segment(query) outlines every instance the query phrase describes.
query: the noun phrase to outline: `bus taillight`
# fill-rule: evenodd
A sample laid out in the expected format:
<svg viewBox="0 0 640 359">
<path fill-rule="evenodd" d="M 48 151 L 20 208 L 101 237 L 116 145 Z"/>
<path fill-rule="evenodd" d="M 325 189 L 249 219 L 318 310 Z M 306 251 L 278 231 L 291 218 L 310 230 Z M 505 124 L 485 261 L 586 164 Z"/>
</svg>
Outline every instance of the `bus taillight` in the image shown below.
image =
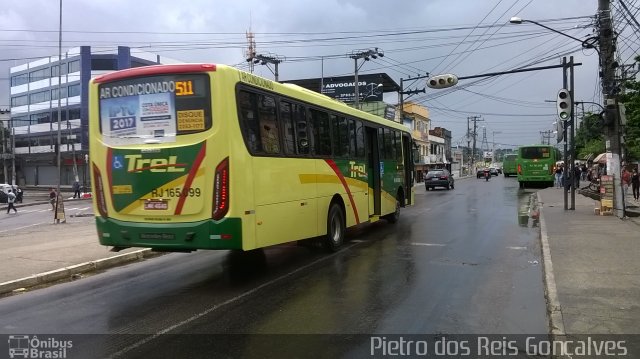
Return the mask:
<svg viewBox="0 0 640 359">
<path fill-rule="evenodd" d="M 225 216 L 229 208 L 229 161 L 228 157 L 219 163 L 215 170 L 213 207 L 212 218 L 215 220 L 220 220 Z"/>
<path fill-rule="evenodd" d="M 99 212 L 102 217 L 108 217 L 106 201 L 103 184 L 103 180 L 100 172 L 98 168 L 94 162 L 93 167 L 93 172 L 95 184 L 96 198 L 96 203 Z"/>
<path fill-rule="evenodd" d="M 517 166 L 517 170 L 518 174 L 522 175 L 522 168 L 521 164 L 518 164 Z"/>
</svg>

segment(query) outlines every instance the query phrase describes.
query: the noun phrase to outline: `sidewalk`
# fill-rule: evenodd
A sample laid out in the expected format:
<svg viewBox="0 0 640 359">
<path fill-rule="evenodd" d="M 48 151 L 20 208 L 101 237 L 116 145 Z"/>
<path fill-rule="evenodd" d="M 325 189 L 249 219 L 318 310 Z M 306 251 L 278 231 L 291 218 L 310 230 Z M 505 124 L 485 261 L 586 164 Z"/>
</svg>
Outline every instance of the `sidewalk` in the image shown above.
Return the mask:
<svg viewBox="0 0 640 359">
<path fill-rule="evenodd" d="M 640 217 L 622 220 L 615 216 L 600 216 L 594 214 L 594 208 L 598 206 L 595 200 L 576 193 L 575 202 L 575 210 L 564 210 L 562 191 L 553 187 L 538 191 L 542 245 L 545 274 L 545 283 L 551 330 L 552 334 L 640 334 L 640 307 L 638 303 L 640 296 Z"/>
<path fill-rule="evenodd" d="M 48 212 L 51 223 L 24 227 L 18 230 L 0 230 L 0 260 L 2 264 L 0 272 L 0 295 L 16 290 L 20 291 L 54 281 L 75 279 L 82 274 L 157 255 L 148 249 L 132 248 L 116 253 L 110 252 L 109 248 L 99 244 L 96 229 L 94 216 L 66 216 L 66 223 L 53 224 L 53 212 Z M 40 204 L 48 204 L 47 200 L 35 196 L 31 198 L 25 197 L 24 203 L 15 205 L 19 209 L 25 207 Z M 65 200 L 65 208 L 76 202 L 91 207 L 91 200 Z M 0 209 L 6 210 L 6 204 L 1 204 Z"/>
</svg>

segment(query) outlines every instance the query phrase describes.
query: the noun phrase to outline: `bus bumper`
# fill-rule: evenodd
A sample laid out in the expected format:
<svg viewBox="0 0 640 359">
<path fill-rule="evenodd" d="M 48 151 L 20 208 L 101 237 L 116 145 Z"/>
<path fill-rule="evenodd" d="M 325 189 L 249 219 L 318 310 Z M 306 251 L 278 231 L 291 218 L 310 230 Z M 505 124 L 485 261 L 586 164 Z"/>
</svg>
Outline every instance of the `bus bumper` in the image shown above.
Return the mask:
<svg viewBox="0 0 640 359">
<path fill-rule="evenodd" d="M 201 249 L 242 249 L 242 224 L 240 218 L 226 218 L 218 222 L 211 220 L 183 223 L 138 223 L 122 221 L 96 216 L 96 222 L 100 245 L 122 247 L 137 247 L 150 248 L 163 251 L 185 251 Z"/>
</svg>

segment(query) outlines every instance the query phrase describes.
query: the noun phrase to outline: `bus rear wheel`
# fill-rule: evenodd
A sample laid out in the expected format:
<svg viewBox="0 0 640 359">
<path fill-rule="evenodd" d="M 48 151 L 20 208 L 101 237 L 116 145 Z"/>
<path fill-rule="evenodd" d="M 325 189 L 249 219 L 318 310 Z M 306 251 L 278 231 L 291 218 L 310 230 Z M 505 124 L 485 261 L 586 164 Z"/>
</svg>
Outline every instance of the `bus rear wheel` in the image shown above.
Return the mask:
<svg viewBox="0 0 640 359">
<path fill-rule="evenodd" d="M 346 229 L 344 212 L 338 204 L 334 203 L 330 207 L 327 220 L 327 233 L 323 241 L 324 247 L 331 252 L 336 252 L 344 242 Z"/>
<path fill-rule="evenodd" d="M 393 224 L 398 222 L 398 221 L 400 217 L 400 206 L 401 208 L 400 201 L 398 200 L 396 200 L 396 208 L 394 212 L 390 214 L 383 216 L 382 218 Z"/>
</svg>

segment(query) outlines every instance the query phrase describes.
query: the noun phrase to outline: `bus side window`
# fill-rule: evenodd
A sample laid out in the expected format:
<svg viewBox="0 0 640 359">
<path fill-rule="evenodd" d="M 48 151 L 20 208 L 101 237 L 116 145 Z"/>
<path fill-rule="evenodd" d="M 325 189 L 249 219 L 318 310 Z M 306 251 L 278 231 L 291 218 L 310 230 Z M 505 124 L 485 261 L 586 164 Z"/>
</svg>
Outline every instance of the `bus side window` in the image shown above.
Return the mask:
<svg viewBox="0 0 640 359">
<path fill-rule="evenodd" d="M 356 150 L 356 157 L 361 159 L 365 159 L 365 128 L 361 120 L 355 120 L 355 126 Z"/>
<path fill-rule="evenodd" d="M 294 121 L 292 109 L 292 104 L 281 100 L 280 105 L 280 119 L 282 124 L 284 136 L 283 141 L 285 154 L 296 154 L 295 145 L 295 134 Z"/>
<path fill-rule="evenodd" d="M 307 125 L 306 116 L 306 109 L 303 105 L 293 104 L 293 119 L 295 126 L 295 131 L 297 144 L 298 154 L 310 154 L 309 130 Z"/>
<path fill-rule="evenodd" d="M 356 155 L 357 144 L 356 146 L 357 141 L 357 137 L 355 121 L 352 119 L 348 119 L 348 133 L 347 135 L 350 143 L 349 146 L 349 157 L 354 158 L 358 155 Z"/>
<path fill-rule="evenodd" d="M 259 112 L 260 116 L 259 120 L 260 128 L 260 136 L 262 144 L 262 151 L 269 154 L 276 154 L 280 153 L 279 136 L 279 130 L 276 115 L 276 105 L 274 97 L 263 95 L 259 95 Z"/>
<path fill-rule="evenodd" d="M 382 161 L 383 160 L 387 158 L 386 154 L 386 150 L 385 146 L 387 145 L 385 142 L 384 129 L 382 128 L 378 128 L 378 135 L 379 157 Z"/>
<path fill-rule="evenodd" d="M 396 158 L 399 163 L 403 162 L 402 141 L 402 135 L 400 131 L 393 131 L 395 138 Z"/>
<path fill-rule="evenodd" d="M 239 94 L 238 99 L 240 106 L 240 119 L 243 124 L 243 133 L 250 152 L 254 153 L 261 150 L 261 146 L 259 134 L 259 125 L 257 115 L 257 94 L 245 91 L 240 91 Z"/>
<path fill-rule="evenodd" d="M 349 136 L 346 118 L 342 117 L 343 116 L 330 115 L 332 125 L 333 133 L 333 152 L 334 156 L 340 157 L 349 156 Z"/>
<path fill-rule="evenodd" d="M 386 129 L 384 133 L 386 159 L 391 160 L 395 160 L 396 158 L 396 147 L 394 142 L 395 138 L 394 131 L 390 129 Z"/>
<path fill-rule="evenodd" d="M 311 116 L 313 138 L 313 146 L 314 144 L 313 153 L 316 155 L 324 156 L 325 155 L 331 155 L 331 139 L 330 130 L 331 132 L 329 117 L 327 112 L 312 109 L 310 110 Z"/>
</svg>

